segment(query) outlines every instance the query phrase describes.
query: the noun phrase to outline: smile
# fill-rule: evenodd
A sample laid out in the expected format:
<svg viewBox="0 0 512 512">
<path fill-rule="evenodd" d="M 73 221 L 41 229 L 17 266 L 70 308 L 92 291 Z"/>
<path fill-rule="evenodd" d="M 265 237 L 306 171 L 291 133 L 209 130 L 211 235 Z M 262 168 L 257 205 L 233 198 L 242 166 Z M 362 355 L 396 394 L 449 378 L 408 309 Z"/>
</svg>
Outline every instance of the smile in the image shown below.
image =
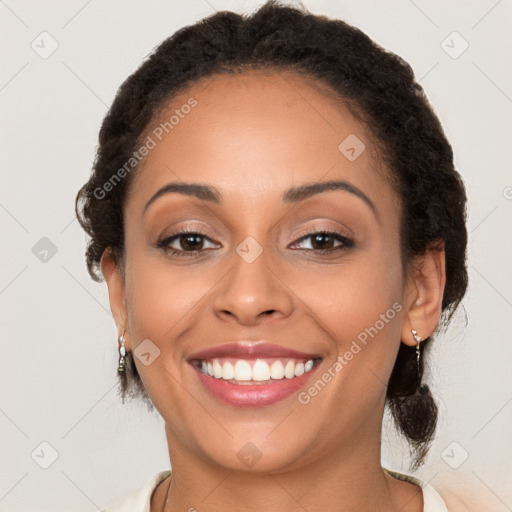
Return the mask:
<svg viewBox="0 0 512 512">
<path fill-rule="evenodd" d="M 238 407 L 259 407 L 275 404 L 300 391 L 316 371 L 322 359 L 318 358 L 305 360 L 280 358 L 248 359 L 215 358 L 208 360 L 194 360 L 190 362 L 202 386 L 207 392 L 209 396 L 218 399 L 222 403 Z"/>
<path fill-rule="evenodd" d="M 311 371 L 315 363 L 315 359 L 303 360 L 277 358 L 253 359 L 216 358 L 209 360 L 201 360 L 195 361 L 195 364 L 200 370 L 204 374 L 217 379 L 222 379 L 234 384 L 238 384 L 245 385 L 259 383 L 269 383 L 272 381 L 287 379 L 293 379 Z"/>
</svg>

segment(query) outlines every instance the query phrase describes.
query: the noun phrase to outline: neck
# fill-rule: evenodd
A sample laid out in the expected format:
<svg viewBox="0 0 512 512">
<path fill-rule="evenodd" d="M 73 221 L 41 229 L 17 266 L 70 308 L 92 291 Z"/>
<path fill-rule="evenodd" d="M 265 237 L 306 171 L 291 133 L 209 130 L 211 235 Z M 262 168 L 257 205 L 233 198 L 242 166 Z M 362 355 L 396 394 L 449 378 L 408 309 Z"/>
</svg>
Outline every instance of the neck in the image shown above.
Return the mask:
<svg viewBox="0 0 512 512">
<path fill-rule="evenodd" d="M 181 510 L 204 510 L 210 512 L 219 512 L 227 510 L 236 510 L 242 512 L 261 510 L 268 512 L 291 512 L 299 509 L 353 512 L 364 510 L 378 510 L 382 512 L 393 512 L 404 507 L 411 512 L 421 512 L 423 508 L 422 492 L 416 485 L 397 480 L 382 469 L 380 462 L 380 435 L 376 442 L 348 443 L 336 450 L 329 448 L 324 455 L 309 463 L 286 471 L 257 473 L 239 471 L 221 467 L 196 456 L 182 446 L 176 436 L 166 427 L 168 446 L 172 447 L 172 479 L 167 479 L 154 494 L 151 503 L 151 510 L 170 512 Z"/>
</svg>

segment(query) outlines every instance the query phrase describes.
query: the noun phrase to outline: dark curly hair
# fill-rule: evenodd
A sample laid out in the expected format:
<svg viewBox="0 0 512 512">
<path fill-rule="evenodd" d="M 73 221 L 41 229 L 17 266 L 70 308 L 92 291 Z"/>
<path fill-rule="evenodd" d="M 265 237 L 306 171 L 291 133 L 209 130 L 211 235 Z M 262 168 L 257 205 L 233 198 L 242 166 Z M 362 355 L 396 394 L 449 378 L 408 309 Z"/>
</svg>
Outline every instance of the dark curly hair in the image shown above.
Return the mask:
<svg viewBox="0 0 512 512">
<path fill-rule="evenodd" d="M 86 251 L 87 266 L 93 279 L 101 281 L 100 260 L 105 250 L 109 251 L 121 269 L 124 244 L 123 205 L 134 171 L 106 192 L 103 186 L 133 155 L 150 123 L 156 119 L 175 96 L 199 80 L 223 73 L 243 72 L 248 69 L 293 72 L 328 88 L 346 103 L 376 140 L 382 160 L 401 199 L 401 245 L 402 263 L 404 270 L 413 256 L 424 254 L 428 249 L 445 247 L 446 283 L 443 297 L 441 325 L 446 324 L 464 296 L 467 286 L 466 251 L 466 197 L 463 183 L 454 166 L 452 149 L 437 118 L 411 68 L 403 59 L 379 46 L 361 31 L 340 20 L 334 20 L 270 0 L 248 17 L 223 11 L 181 29 L 160 44 L 121 86 L 100 130 L 97 153 L 91 178 L 79 191 L 76 200 L 76 211 L 79 222 L 91 238 Z M 423 356 L 418 376 L 415 348 L 401 343 L 388 385 L 386 401 L 399 429 L 410 443 L 413 470 L 422 464 L 435 432 L 438 409 L 427 385 L 422 384 Z M 140 396 L 151 403 L 135 366 L 132 355 L 128 352 L 126 371 L 120 382 L 122 395 Z M 428 338 L 421 343 L 422 354 L 432 339 Z"/>
</svg>

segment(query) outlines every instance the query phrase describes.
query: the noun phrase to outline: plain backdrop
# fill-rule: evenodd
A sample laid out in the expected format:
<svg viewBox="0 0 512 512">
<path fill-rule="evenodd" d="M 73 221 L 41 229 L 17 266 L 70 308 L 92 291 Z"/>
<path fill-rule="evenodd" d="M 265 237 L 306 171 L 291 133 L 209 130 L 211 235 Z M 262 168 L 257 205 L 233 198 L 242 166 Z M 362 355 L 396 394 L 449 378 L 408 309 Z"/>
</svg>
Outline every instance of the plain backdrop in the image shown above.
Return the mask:
<svg viewBox="0 0 512 512">
<path fill-rule="evenodd" d="M 96 511 L 127 495 L 155 473 L 170 466 L 162 419 L 137 403 L 120 404 L 116 379 L 117 351 L 116 330 L 110 313 L 105 283 L 95 284 L 87 274 L 84 257 L 86 239 L 74 216 L 74 195 L 90 174 L 99 127 L 119 85 L 157 44 L 181 27 L 222 9 L 249 13 L 262 2 L 217 0 L 165 1 L 0 1 L 2 59 L 0 67 L 1 148 L 0 215 L 2 258 L 0 268 L 1 389 L 0 418 L 0 511 Z M 469 291 L 449 330 L 437 340 L 428 360 L 441 415 L 436 439 L 427 463 L 417 474 L 439 489 L 451 488 L 468 497 L 477 494 L 485 503 L 485 510 L 512 511 L 512 324 L 511 220 L 512 208 L 512 86 L 510 62 L 512 6 L 511 0 L 451 1 L 441 0 L 333 1 L 305 0 L 309 11 L 346 20 L 410 63 L 435 108 L 455 152 L 455 162 L 466 183 L 469 200 Z M 383 464 L 408 472 L 407 448 L 386 421 L 383 431 Z"/>
</svg>

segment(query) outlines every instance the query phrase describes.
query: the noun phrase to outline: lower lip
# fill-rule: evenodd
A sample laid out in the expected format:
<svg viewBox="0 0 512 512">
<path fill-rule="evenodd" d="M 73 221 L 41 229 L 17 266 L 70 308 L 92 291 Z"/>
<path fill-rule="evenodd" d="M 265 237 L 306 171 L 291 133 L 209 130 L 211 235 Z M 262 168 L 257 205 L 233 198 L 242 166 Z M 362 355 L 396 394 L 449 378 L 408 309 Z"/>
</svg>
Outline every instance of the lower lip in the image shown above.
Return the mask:
<svg viewBox="0 0 512 512">
<path fill-rule="evenodd" d="M 209 392 L 219 399 L 228 404 L 240 407 L 262 406 L 274 404 L 290 396 L 300 389 L 317 369 L 319 362 L 317 362 L 309 372 L 305 373 L 301 376 L 290 379 L 275 380 L 269 384 L 258 384 L 254 385 L 242 384 L 233 384 L 225 380 L 212 377 L 203 373 L 195 366 L 191 365 L 197 373 L 201 382 Z"/>
</svg>

